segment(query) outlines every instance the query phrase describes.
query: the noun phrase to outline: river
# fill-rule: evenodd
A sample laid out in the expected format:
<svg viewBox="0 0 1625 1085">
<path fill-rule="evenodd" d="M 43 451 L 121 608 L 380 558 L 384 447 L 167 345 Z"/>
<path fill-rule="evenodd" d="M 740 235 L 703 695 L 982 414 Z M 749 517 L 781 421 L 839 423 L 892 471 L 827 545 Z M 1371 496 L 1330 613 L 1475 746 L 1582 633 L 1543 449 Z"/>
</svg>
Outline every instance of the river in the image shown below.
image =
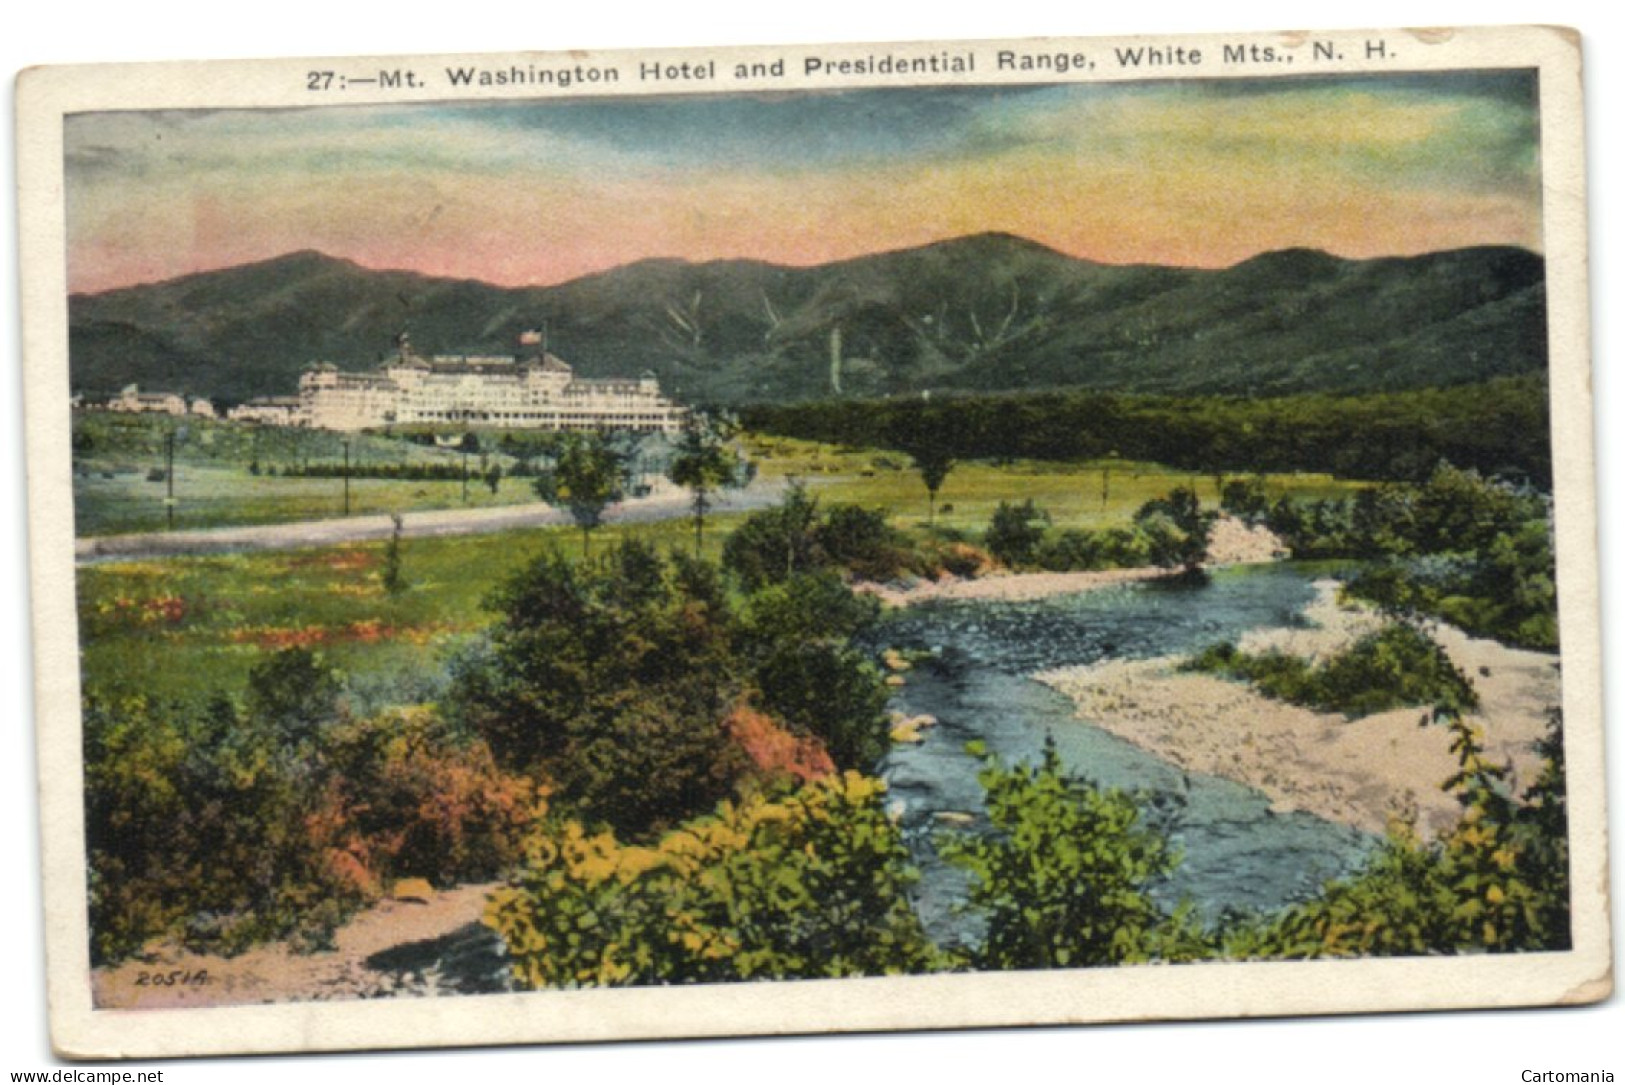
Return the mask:
<svg viewBox="0 0 1625 1085">
<path fill-rule="evenodd" d="M 1155 894 L 1168 905 L 1187 899 L 1210 921 L 1230 912 L 1269 912 L 1312 894 L 1326 880 L 1352 871 L 1376 842 L 1366 833 L 1302 813 L 1276 814 L 1262 793 L 1217 777 L 1192 775 L 1076 717 L 1072 701 L 1029 677 L 1038 671 L 1117 658 L 1143 658 L 1186 653 L 1253 628 L 1303 624 L 1302 612 L 1314 595 L 1311 572 L 1286 564 L 1220 569 L 1205 583 L 1151 581 L 1028 602 L 933 602 L 889 614 L 875 634 L 876 643 L 932 654 L 913 668 L 891 706 L 900 711 L 937 717 L 921 744 L 896 747 L 880 765 L 922 876 L 916 898 L 927 929 L 941 942 L 978 940 L 981 922 L 962 910 L 966 877 L 937 858 L 932 839 L 967 813 L 983 826 L 978 760 L 964 748 L 977 739 L 1006 763 L 1039 761 L 1046 736 L 1053 737 L 1064 766 L 1097 785 L 1146 792 L 1148 816 L 1167 828 L 1184 861 Z"/>
</svg>

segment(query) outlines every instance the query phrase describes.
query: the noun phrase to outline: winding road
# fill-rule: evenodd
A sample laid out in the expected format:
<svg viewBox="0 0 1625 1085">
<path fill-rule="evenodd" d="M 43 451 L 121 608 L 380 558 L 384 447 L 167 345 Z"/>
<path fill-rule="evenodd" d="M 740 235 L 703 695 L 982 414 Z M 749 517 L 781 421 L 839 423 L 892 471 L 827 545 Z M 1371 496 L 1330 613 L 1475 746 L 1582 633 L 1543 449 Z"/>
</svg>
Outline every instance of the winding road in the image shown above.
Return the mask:
<svg viewBox="0 0 1625 1085">
<path fill-rule="evenodd" d="M 186 531 L 140 533 L 76 539 L 75 556 L 79 564 L 223 553 L 307 548 L 389 539 L 395 527 L 388 514 Z M 567 525 L 572 522 L 567 511 L 540 502 L 491 508 L 428 510 L 403 514 L 402 536 L 409 538 L 479 534 L 526 528 Z M 672 491 L 622 502 L 605 512 L 606 523 L 647 523 L 690 515 L 690 497 L 686 492 Z M 753 510 L 777 503 L 787 487 L 783 482 L 757 480 L 745 489 L 712 495 L 712 514 Z"/>
</svg>

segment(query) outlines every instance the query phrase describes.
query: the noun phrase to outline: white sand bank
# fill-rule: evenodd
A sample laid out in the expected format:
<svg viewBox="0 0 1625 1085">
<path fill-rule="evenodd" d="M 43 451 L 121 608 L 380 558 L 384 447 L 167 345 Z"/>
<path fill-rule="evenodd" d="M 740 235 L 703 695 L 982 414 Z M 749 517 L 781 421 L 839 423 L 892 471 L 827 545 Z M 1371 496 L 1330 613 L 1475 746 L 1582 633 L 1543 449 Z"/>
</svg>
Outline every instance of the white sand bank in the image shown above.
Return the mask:
<svg viewBox="0 0 1625 1085">
<path fill-rule="evenodd" d="M 1455 822 L 1460 807 L 1439 786 L 1458 768 L 1443 726 L 1418 726 L 1424 710 L 1412 707 L 1353 720 L 1267 699 L 1242 684 L 1206 675 L 1178 673 L 1178 657 L 1116 662 L 1044 672 L 1036 677 L 1074 699 L 1081 717 L 1190 771 L 1228 778 L 1263 791 L 1281 812 L 1301 810 L 1372 832 L 1383 832 L 1391 816 L 1413 810 L 1423 831 L 1431 835 Z M 1497 761 L 1512 760 L 1520 792 L 1539 774 L 1539 760 L 1529 746 L 1546 732 L 1546 708 L 1559 702 L 1556 657 L 1471 638 L 1448 626 L 1430 630 L 1455 664 L 1471 679 L 1482 703 L 1475 717 L 1484 732 L 1488 754 Z M 1369 611 L 1340 609 L 1335 600 L 1335 583 L 1327 581 L 1307 614 L 1314 628 L 1258 630 L 1241 638 L 1240 647 L 1251 653 L 1273 648 L 1312 657 L 1338 651 L 1380 624 Z"/>
</svg>

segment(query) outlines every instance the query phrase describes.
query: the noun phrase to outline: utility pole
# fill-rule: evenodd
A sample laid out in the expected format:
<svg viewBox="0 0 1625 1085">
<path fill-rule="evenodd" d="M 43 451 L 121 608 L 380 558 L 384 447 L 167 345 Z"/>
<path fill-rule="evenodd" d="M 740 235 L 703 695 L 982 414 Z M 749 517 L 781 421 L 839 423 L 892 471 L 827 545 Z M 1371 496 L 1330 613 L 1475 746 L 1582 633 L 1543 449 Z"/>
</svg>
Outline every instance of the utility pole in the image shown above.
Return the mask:
<svg viewBox="0 0 1625 1085">
<path fill-rule="evenodd" d="M 174 464 L 175 432 L 171 430 L 165 434 L 166 466 L 165 474 L 166 480 L 166 497 L 165 501 L 167 525 L 168 530 L 173 531 L 175 526 Z"/>
<path fill-rule="evenodd" d="M 347 438 L 342 440 L 344 465 L 343 476 L 344 514 L 347 518 L 350 513 L 350 463 L 349 458 L 350 442 Z"/>
</svg>

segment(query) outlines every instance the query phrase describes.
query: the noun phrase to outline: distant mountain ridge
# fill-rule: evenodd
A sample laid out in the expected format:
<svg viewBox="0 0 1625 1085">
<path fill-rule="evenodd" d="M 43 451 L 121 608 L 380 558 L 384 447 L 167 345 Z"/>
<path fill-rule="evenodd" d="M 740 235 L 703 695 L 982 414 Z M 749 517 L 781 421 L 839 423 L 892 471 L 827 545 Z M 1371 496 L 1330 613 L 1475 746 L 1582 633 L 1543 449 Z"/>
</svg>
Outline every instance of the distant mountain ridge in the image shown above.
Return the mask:
<svg viewBox="0 0 1625 1085">
<path fill-rule="evenodd" d="M 301 369 L 315 360 L 361 370 L 379 362 L 404 329 L 421 353 L 512 353 L 521 331 L 545 327 L 550 349 L 586 376 L 630 375 L 652 369 L 666 389 L 686 401 L 728 403 L 963 390 L 990 391 L 1077 387 L 1126 392 L 1270 395 L 1303 392 L 1348 393 L 1450 385 L 1544 369 L 1547 363 L 1544 260 L 1518 247 L 1480 247 L 1393 258 L 1349 260 L 1306 248 L 1270 252 L 1222 270 L 1096 264 L 1007 234 L 984 234 L 804 268 L 750 261 L 645 260 L 553 286 L 511 288 L 402 271 L 377 271 L 313 251 L 70 299 L 70 368 L 74 390 L 103 395 L 130 383 L 229 400 L 293 392 Z"/>
</svg>

